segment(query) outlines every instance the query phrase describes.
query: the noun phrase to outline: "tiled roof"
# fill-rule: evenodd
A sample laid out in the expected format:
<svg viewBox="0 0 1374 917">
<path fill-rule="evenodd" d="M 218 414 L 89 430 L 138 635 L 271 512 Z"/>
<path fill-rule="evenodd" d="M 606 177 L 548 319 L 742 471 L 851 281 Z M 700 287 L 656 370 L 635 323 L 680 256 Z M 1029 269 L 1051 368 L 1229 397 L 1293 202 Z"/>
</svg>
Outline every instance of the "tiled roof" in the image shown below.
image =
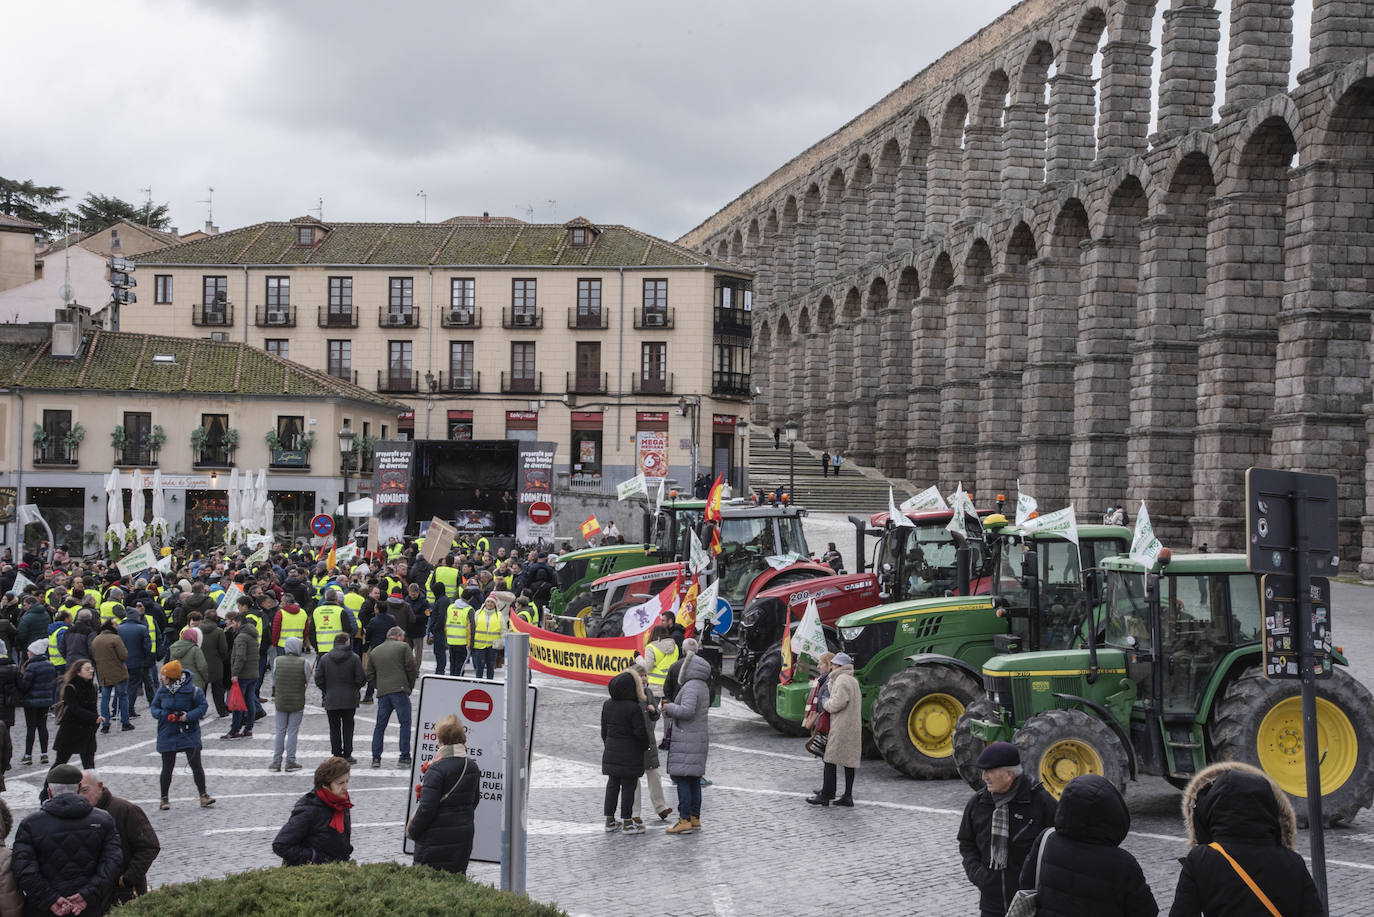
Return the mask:
<svg viewBox="0 0 1374 917">
<path fill-rule="evenodd" d="M 81 232 L 74 232 L 53 241 L 39 256 L 63 250 L 69 245 L 77 245 L 86 240 L 104 233 L 115 227 L 133 230 L 165 245 L 170 245 L 178 242 L 178 236 L 170 232 L 156 229 L 121 219 L 114 223 L 99 229 Z"/>
<path fill-rule="evenodd" d="M 85 351 L 77 360 L 52 358 L 49 342 L 16 344 L 0 341 L 0 387 L 21 387 L 27 389 L 79 389 L 90 391 L 292 396 L 308 398 L 345 398 L 387 409 L 405 410 L 406 404 L 242 343 L 152 335 L 93 331 Z M 154 363 L 154 354 L 169 354 L 175 357 L 175 364 Z"/>
<path fill-rule="evenodd" d="M 0 214 L 0 230 L 42 230 L 43 227 L 39 224 L 4 214 Z"/>
<path fill-rule="evenodd" d="M 296 245 L 296 221 L 260 223 L 135 256 L 131 260 L 154 265 L 263 265 L 286 264 L 427 266 L 431 265 L 486 266 L 697 267 L 720 264 L 709 256 L 621 225 L 598 225 L 594 239 L 588 246 L 569 247 L 569 224 L 533 224 L 507 218 L 493 218 L 491 222 L 456 217 L 441 223 L 328 223 L 322 239 L 312 246 Z"/>
</svg>

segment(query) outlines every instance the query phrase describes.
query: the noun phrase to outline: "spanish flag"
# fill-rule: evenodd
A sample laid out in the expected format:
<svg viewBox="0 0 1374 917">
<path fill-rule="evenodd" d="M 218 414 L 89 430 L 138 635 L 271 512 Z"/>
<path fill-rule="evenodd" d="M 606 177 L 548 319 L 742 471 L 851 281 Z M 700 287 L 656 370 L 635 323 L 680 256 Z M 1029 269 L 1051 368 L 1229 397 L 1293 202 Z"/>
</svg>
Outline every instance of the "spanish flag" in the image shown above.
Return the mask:
<svg viewBox="0 0 1374 917">
<path fill-rule="evenodd" d="M 718 556 L 722 550 L 722 544 L 719 526 L 712 525 L 710 535 L 709 545 L 713 554 Z"/>
<path fill-rule="evenodd" d="M 326 560 L 326 569 L 331 572 L 335 570 L 337 566 L 337 558 L 335 545 L 331 543 Z"/>
<path fill-rule="evenodd" d="M 703 517 L 706 522 L 720 522 L 722 518 L 721 503 L 723 483 L 723 475 L 719 475 L 708 493 Z"/>
<path fill-rule="evenodd" d="M 700 589 L 699 579 L 694 575 L 687 591 L 681 600 L 676 615 L 676 621 L 685 628 L 685 637 L 693 637 L 695 632 L 696 605 Z"/>
<path fill-rule="evenodd" d="M 601 528 L 594 514 L 581 524 L 581 533 L 586 541 L 590 541 L 590 539 L 601 532 Z"/>
</svg>

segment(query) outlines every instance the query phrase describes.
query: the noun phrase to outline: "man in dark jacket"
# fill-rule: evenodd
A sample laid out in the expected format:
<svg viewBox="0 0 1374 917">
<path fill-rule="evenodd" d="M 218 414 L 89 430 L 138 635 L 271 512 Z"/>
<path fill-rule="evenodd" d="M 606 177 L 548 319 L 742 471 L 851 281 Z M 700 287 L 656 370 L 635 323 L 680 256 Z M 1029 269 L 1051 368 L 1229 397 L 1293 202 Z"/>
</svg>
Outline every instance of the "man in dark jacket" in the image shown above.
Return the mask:
<svg viewBox="0 0 1374 917">
<path fill-rule="evenodd" d="M 52 620 L 46 608 L 42 602 L 34 602 L 28 606 L 18 624 L 16 642 L 18 646 L 27 646 L 36 640 L 42 639 L 46 641 Z"/>
<path fill-rule="evenodd" d="M 228 615 L 228 627 L 233 633 L 233 640 L 230 652 L 229 674 L 231 681 L 237 684 L 245 702 L 246 711 L 233 711 L 230 730 L 222 739 L 251 738 L 257 710 L 256 703 L 256 692 L 259 652 L 259 635 L 242 611 L 235 610 Z"/>
<path fill-rule="evenodd" d="M 409 614 L 409 605 L 403 600 L 396 598 L 388 598 L 384 602 L 375 605 L 375 610 L 366 626 L 365 651 L 363 661 L 365 666 L 372 652 L 384 643 L 390 630 L 398 625 L 398 613 L 403 608 Z M 362 703 L 372 704 L 376 687 L 369 682 Z"/>
<path fill-rule="evenodd" d="M 25 915 L 34 916 L 75 913 L 102 915 L 108 911 L 120 872 L 123 855 L 113 818 L 77 793 L 82 772 L 73 765 L 56 765 L 47 776 L 49 798 L 42 803 L 40 810 L 26 817 L 16 830 L 11 863 L 16 882 L 26 898 Z"/>
<path fill-rule="evenodd" d="M 223 717 L 228 715 L 225 696 L 227 671 L 230 658 L 229 645 L 223 628 L 219 625 L 216 610 L 211 607 L 203 619 L 199 618 L 200 611 L 187 616 L 188 625 L 198 627 L 202 634 L 200 646 L 207 662 L 209 683 L 205 692 L 212 696 L 217 715 Z"/>
<path fill-rule="evenodd" d="M 148 892 L 147 872 L 160 853 L 160 842 L 146 814 L 140 807 L 125 799 L 113 796 L 109 789 L 101 782 L 95 770 L 85 770 L 82 775 L 78 793 L 97 808 L 108 812 L 115 822 L 122 853 L 122 871 L 119 876 L 114 894 L 116 903 L 123 903 Z"/>
<path fill-rule="evenodd" d="M 418 663 L 406 641 L 404 629 L 396 626 L 389 631 L 383 644 L 370 652 L 364 671 L 369 683 L 375 689 L 378 700 L 376 721 L 372 743 L 372 768 L 380 768 L 386 728 L 392 712 L 397 714 L 400 730 L 398 767 L 407 767 L 411 765 L 410 732 L 412 710 L 410 696 L 418 677 Z"/>
<path fill-rule="evenodd" d="M 984 749 L 975 763 L 982 772 L 985 788 L 977 792 L 967 803 L 958 832 L 959 847 L 967 877 L 980 891 L 980 910 L 982 917 L 1003 917 L 1018 886 L 1022 866 L 1033 843 L 1042 830 L 1054 824 L 1056 801 L 1040 784 L 1032 782 L 1021 770 L 1020 753 L 1016 746 L 1006 742 L 994 742 Z"/>
<path fill-rule="evenodd" d="M 353 752 L 354 719 L 359 702 L 358 692 L 366 683 L 363 667 L 357 655 L 352 652 L 348 634 L 338 634 L 332 648 L 318 660 L 314 678 L 316 685 L 320 690 L 330 729 L 331 755 L 346 758 L 350 764 L 355 763 Z"/>
</svg>

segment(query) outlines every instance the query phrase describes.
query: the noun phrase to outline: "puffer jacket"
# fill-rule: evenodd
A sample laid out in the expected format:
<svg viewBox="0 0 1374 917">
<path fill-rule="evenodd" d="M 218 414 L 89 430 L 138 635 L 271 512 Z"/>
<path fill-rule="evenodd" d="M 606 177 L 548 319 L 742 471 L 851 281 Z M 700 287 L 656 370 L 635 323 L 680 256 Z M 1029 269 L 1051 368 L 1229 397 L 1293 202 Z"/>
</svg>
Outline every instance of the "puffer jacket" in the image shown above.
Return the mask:
<svg viewBox="0 0 1374 917">
<path fill-rule="evenodd" d="M 113 686 L 128 680 L 129 675 L 126 660 L 128 655 L 126 646 L 113 627 L 103 627 L 91 643 L 91 651 L 96 670 L 97 681 L 103 687 Z"/>
<path fill-rule="evenodd" d="M 602 773 L 608 776 L 627 778 L 638 778 L 645 772 L 644 753 L 650 743 L 636 689 L 637 676 L 627 671 L 614 676 L 608 684 L 609 697 L 603 704 L 601 715 L 601 735 L 603 742 Z"/>
<path fill-rule="evenodd" d="M 329 825 L 335 813 L 312 791 L 305 794 L 294 804 L 290 817 L 273 841 L 272 851 L 283 859 L 283 864 L 288 866 L 335 862 L 348 860 L 353 850 L 351 843 L 351 812 L 344 812 L 344 831 L 340 834 Z"/>
<path fill-rule="evenodd" d="M 661 767 L 661 761 L 658 753 L 656 727 L 657 722 L 661 717 L 661 708 L 659 700 L 654 696 L 651 687 L 644 687 L 645 703 L 640 706 L 644 717 L 649 744 L 644 754 L 644 770 L 654 770 Z M 654 707 L 654 712 L 650 714 L 649 707 Z"/>
<path fill-rule="evenodd" d="M 1087 774 L 1070 781 L 1061 795 L 1056 812 L 1054 833 L 1042 832 L 1027 855 L 1020 874 L 1020 888 L 1038 888 L 1037 917 L 1074 917 L 1088 913 L 1098 917 L 1155 917 L 1159 909 L 1136 858 L 1119 846 L 1130 829 L 1130 813 L 1121 795 L 1109 781 L 1099 775 Z M 1047 844 L 1042 860 L 1037 884 L 1036 867 L 1041 844 Z"/>
<path fill-rule="evenodd" d="M 1237 762 L 1223 762 L 1209 766 L 1193 778 L 1184 793 L 1183 812 L 1192 850 L 1184 857 L 1169 917 L 1269 917 L 1269 912 L 1219 852 L 1207 846 L 1215 841 L 1236 860 L 1284 916 L 1318 917 L 1324 911 L 1304 859 L 1296 851 L 1297 820 L 1287 795 L 1259 769 Z"/>
<path fill-rule="evenodd" d="M 184 671 L 191 673 L 195 687 L 205 690 L 209 682 L 210 671 L 207 659 L 198 644 L 185 640 L 179 640 L 172 644 L 169 650 L 169 658 L 180 663 Z"/>
<path fill-rule="evenodd" d="M 711 670 L 708 661 L 699 655 L 693 655 L 681 664 L 680 675 L 681 682 L 674 701 L 664 704 L 664 712 L 671 720 L 672 730 L 667 759 L 667 773 L 674 777 L 700 777 L 705 775 L 709 742 L 708 733 L 708 713 L 710 701 L 709 680 Z"/>
<path fill-rule="evenodd" d="M 422 783 L 420 797 L 407 828 L 407 835 L 416 842 L 414 861 L 416 865 L 424 865 L 451 872 L 465 872 L 471 852 L 474 833 L 475 809 L 480 800 L 480 767 L 464 755 L 442 757 L 434 760 L 426 770 Z"/>
<path fill-rule="evenodd" d="M 228 642 L 224 629 L 212 622 L 202 621 L 198 628 L 202 631 L 201 650 L 207 663 L 209 680 L 211 684 L 221 683 L 225 678 L 230 655 Z"/>
<path fill-rule="evenodd" d="M 190 672 L 184 672 L 174 684 L 160 686 L 152 701 L 151 711 L 157 722 L 157 739 L 156 748 L 159 753 L 184 751 L 202 748 L 200 722 L 208 708 L 204 692 L 195 686 Z M 168 721 L 168 714 L 185 714 L 185 720 Z"/>
<path fill-rule="evenodd" d="M 829 694 L 822 705 L 824 710 L 830 713 L 830 727 L 823 760 L 828 764 L 850 768 L 859 768 L 862 755 L 862 695 L 851 666 L 833 666 L 827 680 Z"/>
<path fill-rule="evenodd" d="M 55 668 L 45 656 L 29 658 L 23 665 L 19 683 L 25 707 L 50 707 L 57 702 L 57 686 L 58 680 Z"/>
<path fill-rule="evenodd" d="M 66 633 L 63 649 L 63 654 L 68 667 L 73 665 L 80 660 L 93 660 L 91 648 L 91 643 L 95 635 L 95 628 L 89 623 L 74 623 Z"/>
<path fill-rule="evenodd" d="M 1042 786 L 1023 774 L 1017 777 L 1011 789 L 1012 798 L 1007 802 L 1010 834 L 1006 869 L 996 871 L 990 867 L 991 827 L 995 805 L 992 793 L 985 787 L 974 794 L 966 805 L 957 836 L 966 876 L 980 891 L 980 909 L 985 914 L 1004 915 L 1019 884 L 1020 870 L 1032 845 L 1042 830 L 1054 824 L 1057 802 Z"/>
<path fill-rule="evenodd" d="M 174 615 L 174 626 L 179 629 L 186 627 L 186 618 L 193 611 L 200 611 L 203 615 L 208 611 L 216 607 L 217 603 L 208 593 L 194 593 L 185 600 Z"/>
<path fill-rule="evenodd" d="M 297 652 L 276 657 L 271 664 L 274 694 L 274 707 L 278 713 L 292 713 L 304 711 L 306 702 L 306 691 L 311 672 L 309 663 L 300 656 L 300 639 L 292 637 L 288 639 L 288 646 L 292 646 Z"/>
<path fill-rule="evenodd" d="M 15 707 L 23 705 L 22 691 L 20 685 L 20 673 L 12 658 L 7 655 L 0 655 L 0 717 L 6 725 L 13 726 L 15 717 Z"/>
<path fill-rule="evenodd" d="M 322 706 L 327 710 L 347 710 L 357 709 L 359 705 L 359 690 L 367 683 L 361 661 L 348 645 L 333 648 L 317 660 L 314 680 L 322 695 Z"/>
<path fill-rule="evenodd" d="M 33 642 L 40 639 L 47 641 L 48 628 L 52 621 L 51 617 L 44 608 L 41 602 L 34 602 L 18 621 L 16 643 L 19 648 L 26 648 Z"/>
<path fill-rule="evenodd" d="M 25 914 L 34 917 L 50 916 L 52 905 L 60 898 L 80 893 L 92 915 L 104 914 L 108 909 L 121 868 L 123 856 L 114 821 L 108 813 L 97 809 L 86 799 L 74 793 L 66 793 L 44 801 L 39 811 L 25 818 L 16 831 L 12 860 L 12 868 L 20 889 L 26 897 Z"/>
<path fill-rule="evenodd" d="M 258 676 L 259 634 L 251 623 L 244 623 L 233 636 L 228 676 L 246 680 L 256 680 Z"/>
</svg>

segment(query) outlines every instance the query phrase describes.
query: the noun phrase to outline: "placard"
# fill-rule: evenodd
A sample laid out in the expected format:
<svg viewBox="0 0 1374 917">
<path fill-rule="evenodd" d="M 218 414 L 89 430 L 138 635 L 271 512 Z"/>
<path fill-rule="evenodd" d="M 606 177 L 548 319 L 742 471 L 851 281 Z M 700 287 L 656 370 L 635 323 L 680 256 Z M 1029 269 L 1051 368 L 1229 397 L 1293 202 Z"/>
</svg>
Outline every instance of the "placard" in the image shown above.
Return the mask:
<svg viewBox="0 0 1374 917">
<path fill-rule="evenodd" d="M 437 566 L 442 558 L 446 556 L 452 545 L 458 529 L 434 516 L 429 523 L 422 552 L 422 556 L 433 566 Z"/>
</svg>

